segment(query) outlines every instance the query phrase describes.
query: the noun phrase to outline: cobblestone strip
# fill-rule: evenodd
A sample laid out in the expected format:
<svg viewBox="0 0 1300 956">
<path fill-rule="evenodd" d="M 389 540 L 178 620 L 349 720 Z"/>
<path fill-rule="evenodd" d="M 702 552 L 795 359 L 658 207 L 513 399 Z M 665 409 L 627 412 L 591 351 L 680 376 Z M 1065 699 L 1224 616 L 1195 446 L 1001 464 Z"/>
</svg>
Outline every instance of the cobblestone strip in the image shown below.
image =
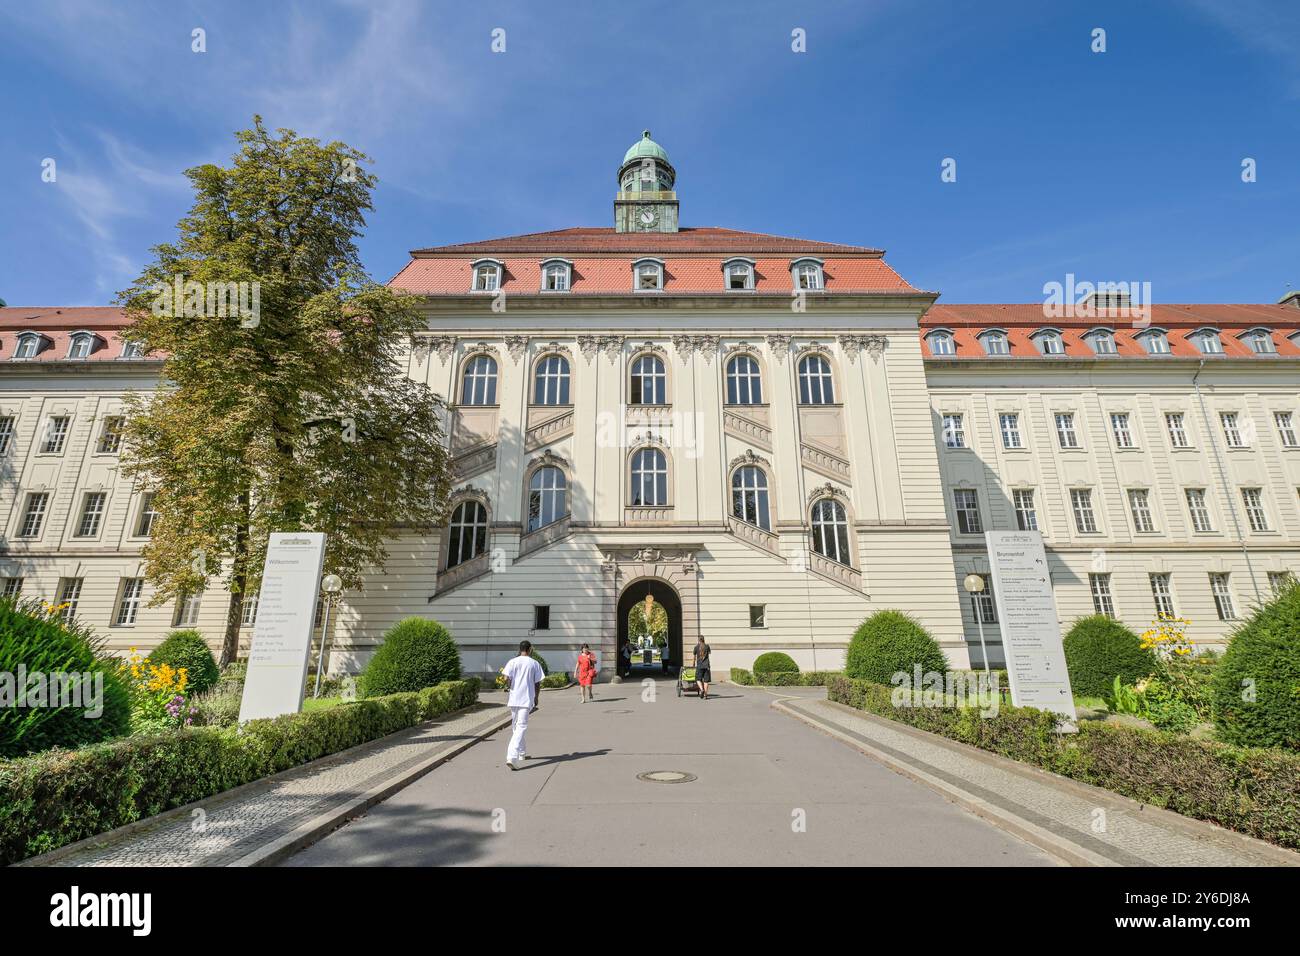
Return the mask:
<svg viewBox="0 0 1300 956">
<path fill-rule="evenodd" d="M 926 773 L 1118 865 L 1205 866 L 1297 865 L 1300 856 L 1189 818 L 1178 818 L 1177 824 L 1160 811 L 1143 811 L 1141 805 L 1115 794 L 1028 768 L 1026 774 L 1007 768 L 995 756 L 969 753 L 969 749 L 934 736 L 892 728 L 887 720 L 865 715 L 823 700 L 784 699 L 779 706 L 832 727 L 885 756 Z"/>
<path fill-rule="evenodd" d="M 73 852 L 56 857 L 50 865 L 65 866 L 220 866 L 237 862 L 260 847 L 284 839 L 304 822 L 320 818 L 391 780 L 397 780 L 417 766 L 428 763 L 493 731 L 508 718 L 501 706 L 481 705 L 443 722 L 425 724 L 285 772 L 258 783 L 196 803 L 188 813 L 167 816 L 156 826 L 100 840 L 92 839 Z"/>
</svg>

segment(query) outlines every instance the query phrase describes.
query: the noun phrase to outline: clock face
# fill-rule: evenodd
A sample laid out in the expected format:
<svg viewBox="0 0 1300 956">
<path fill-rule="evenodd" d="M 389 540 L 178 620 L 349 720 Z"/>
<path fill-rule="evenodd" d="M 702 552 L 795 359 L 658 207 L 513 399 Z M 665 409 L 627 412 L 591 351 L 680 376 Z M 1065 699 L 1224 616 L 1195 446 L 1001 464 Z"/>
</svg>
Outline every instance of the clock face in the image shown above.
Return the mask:
<svg viewBox="0 0 1300 956">
<path fill-rule="evenodd" d="M 639 224 L 644 228 L 648 228 L 652 227 L 656 224 L 658 217 L 656 211 L 652 208 L 646 207 L 641 209 L 638 215 Z"/>
</svg>

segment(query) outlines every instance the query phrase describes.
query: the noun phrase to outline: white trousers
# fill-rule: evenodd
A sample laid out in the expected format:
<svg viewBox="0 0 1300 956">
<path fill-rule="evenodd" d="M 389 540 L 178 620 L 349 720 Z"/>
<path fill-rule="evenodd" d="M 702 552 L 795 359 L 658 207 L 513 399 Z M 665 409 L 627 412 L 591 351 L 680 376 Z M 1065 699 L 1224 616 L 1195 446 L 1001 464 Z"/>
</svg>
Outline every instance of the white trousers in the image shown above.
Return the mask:
<svg viewBox="0 0 1300 956">
<path fill-rule="evenodd" d="M 507 752 L 507 761 L 511 762 L 523 758 L 526 754 L 525 736 L 530 712 L 530 708 L 526 706 L 513 706 L 509 708 L 512 713 L 512 733 Z"/>
</svg>

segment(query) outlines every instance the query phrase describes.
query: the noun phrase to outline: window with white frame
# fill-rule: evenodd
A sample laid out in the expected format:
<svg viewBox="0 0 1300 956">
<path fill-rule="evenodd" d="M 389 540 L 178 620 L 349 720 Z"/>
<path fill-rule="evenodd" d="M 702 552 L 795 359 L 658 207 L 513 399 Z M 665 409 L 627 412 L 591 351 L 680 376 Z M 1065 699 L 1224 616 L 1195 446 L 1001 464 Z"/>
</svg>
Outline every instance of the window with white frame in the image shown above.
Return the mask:
<svg viewBox="0 0 1300 956">
<path fill-rule="evenodd" d="M 1220 620 L 1236 620 L 1236 613 L 1230 586 L 1230 576 L 1226 573 L 1210 572 L 1209 577 L 1211 590 L 1215 605 L 1217 614 Z"/>
<path fill-rule="evenodd" d="M 496 392 L 497 386 L 497 361 L 490 356 L 481 354 L 470 358 L 465 368 L 462 385 L 461 404 L 467 406 L 491 406 L 497 404 Z"/>
<path fill-rule="evenodd" d="M 539 467 L 532 475 L 529 485 L 527 532 L 533 532 L 554 523 L 567 515 L 567 484 L 564 474 L 560 468 L 552 466 Z"/>
<path fill-rule="evenodd" d="M 1266 329 L 1252 329 L 1244 333 L 1241 337 L 1254 354 L 1268 355 L 1276 354 L 1276 347 L 1270 331 Z"/>
<path fill-rule="evenodd" d="M 1014 489 L 1013 494 L 1013 503 L 1015 509 L 1018 529 L 1022 531 L 1038 531 L 1038 526 L 1034 494 L 1033 489 Z"/>
<path fill-rule="evenodd" d="M 1176 616 L 1175 606 L 1172 593 L 1171 578 L 1170 573 L 1151 573 L 1149 577 L 1155 612 L 1157 618 L 1172 618 Z"/>
<path fill-rule="evenodd" d="M 202 591 L 194 592 L 183 591 L 178 596 L 173 625 L 177 627 L 192 626 L 198 624 L 202 595 Z"/>
<path fill-rule="evenodd" d="M 930 332 L 926 338 L 932 356 L 947 356 L 955 354 L 955 346 L 953 337 L 950 332 L 945 330 Z"/>
<path fill-rule="evenodd" d="M 824 284 L 824 280 L 822 264 L 815 260 L 798 260 L 793 264 L 794 284 L 796 289 L 810 291 L 822 290 Z"/>
<path fill-rule="evenodd" d="M 96 449 L 97 454 L 114 454 L 120 452 L 124 422 L 124 418 L 120 416 L 108 416 L 104 420 Z"/>
<path fill-rule="evenodd" d="M 643 260 L 635 264 L 634 268 L 635 282 L 634 287 L 636 291 L 659 291 L 663 289 L 663 264 L 655 260 Z"/>
<path fill-rule="evenodd" d="M 141 358 L 143 354 L 142 347 L 139 343 L 124 339 L 121 353 L 119 358 L 128 360 Z"/>
<path fill-rule="evenodd" d="M 41 449 L 41 454 L 60 454 L 63 450 L 70 426 L 70 416 L 51 416 L 46 422 Z"/>
<path fill-rule="evenodd" d="M 1139 334 L 1138 338 L 1143 347 L 1149 355 L 1164 355 L 1171 354 L 1166 333 L 1162 330 L 1152 329 Z"/>
<path fill-rule="evenodd" d="M 550 261 L 543 264 L 543 282 L 542 287 L 543 291 L 556 292 L 569 291 L 571 283 L 571 265 L 564 261 Z"/>
<path fill-rule="evenodd" d="M 1207 504 L 1205 488 L 1187 488 L 1185 494 L 1190 518 L 1194 532 L 1213 532 L 1213 526 L 1210 513 Z"/>
<path fill-rule="evenodd" d="M 61 578 L 59 582 L 58 595 L 56 606 L 58 616 L 65 622 L 71 622 L 75 617 L 78 607 L 84 579 L 79 577 L 73 578 Z"/>
<path fill-rule="evenodd" d="M 955 489 L 953 493 L 954 507 L 957 520 L 959 534 L 982 534 L 983 531 L 979 508 L 977 492 L 972 489 Z"/>
<path fill-rule="evenodd" d="M 653 448 L 645 448 L 637 451 L 632 455 L 631 472 L 631 505 L 635 507 L 663 507 L 668 505 L 668 473 L 666 456 L 661 450 Z"/>
<path fill-rule="evenodd" d="M 84 497 L 83 506 L 75 537 L 84 538 L 97 536 L 104 511 L 107 496 L 107 492 L 89 492 Z"/>
<path fill-rule="evenodd" d="M 1155 531 L 1154 523 L 1149 500 L 1149 490 L 1142 488 L 1128 489 L 1127 495 L 1135 531 L 1139 533 L 1151 533 Z"/>
<path fill-rule="evenodd" d="M 747 260 L 740 259 L 727 261 L 724 265 L 724 272 L 726 280 L 726 289 L 733 291 L 753 290 L 754 286 L 754 264 Z"/>
<path fill-rule="evenodd" d="M 0 456 L 7 454 L 12 446 L 15 429 L 15 420 L 13 416 L 4 416 L 0 418 Z"/>
<path fill-rule="evenodd" d="M 1090 489 L 1071 489 L 1070 494 L 1076 529 L 1080 534 L 1091 534 L 1097 532 L 1097 528 Z"/>
<path fill-rule="evenodd" d="M 245 593 L 241 605 L 241 625 L 246 627 L 255 626 L 260 595 L 260 591 L 255 590 Z"/>
<path fill-rule="evenodd" d="M 44 338 L 38 333 L 27 332 L 19 335 L 13 358 L 18 360 L 35 358 L 40 350 Z"/>
<path fill-rule="evenodd" d="M 139 517 L 136 530 L 136 537 L 150 537 L 155 523 L 159 515 L 155 505 L 155 492 L 146 492 L 142 494 Z"/>
<path fill-rule="evenodd" d="M 1111 617 L 1115 617 L 1115 608 L 1110 583 L 1112 576 L 1108 573 L 1089 573 L 1089 579 L 1090 589 L 1095 613 Z"/>
<path fill-rule="evenodd" d="M 1018 413 L 1000 413 L 999 418 L 999 425 L 1004 448 L 1011 449 L 1017 449 L 1023 447 L 1019 425 L 1019 418 Z"/>
<path fill-rule="evenodd" d="M 1115 443 L 1117 448 L 1134 448 L 1134 443 L 1130 426 L 1130 417 L 1128 412 L 1116 412 L 1110 414 L 1110 421 Z"/>
<path fill-rule="evenodd" d="M 88 358 L 92 351 L 95 340 L 94 334 L 89 332 L 79 332 L 73 334 L 70 339 L 68 359 L 76 360 Z"/>
<path fill-rule="evenodd" d="M 762 405 L 761 375 L 759 363 L 752 355 L 740 354 L 730 359 L 727 366 L 727 403 L 734 405 Z"/>
<path fill-rule="evenodd" d="M 1165 419 L 1170 442 L 1172 448 L 1188 448 L 1190 445 L 1184 422 L 1184 414 L 1180 412 L 1165 413 Z"/>
<path fill-rule="evenodd" d="M 1035 339 L 1041 353 L 1046 356 L 1065 355 L 1065 349 L 1061 332 L 1054 330 L 1045 330 L 1036 334 Z"/>
<path fill-rule="evenodd" d="M 1087 334 L 1086 340 L 1096 355 L 1114 355 L 1117 351 L 1113 333 L 1109 330 L 1096 330 Z"/>
<path fill-rule="evenodd" d="M 24 577 L 5 577 L 0 584 L 0 598 L 9 599 L 16 599 L 21 596 L 24 581 Z"/>
<path fill-rule="evenodd" d="M 1270 590 L 1273 595 L 1278 594 L 1295 583 L 1296 579 L 1294 575 L 1291 571 L 1270 571 L 1268 574 L 1268 581 Z"/>
<path fill-rule="evenodd" d="M 1275 425 L 1277 429 L 1282 447 L 1287 448 L 1295 448 L 1300 446 L 1297 442 L 1296 432 L 1293 423 L 1292 413 L 1288 411 L 1279 411 L 1274 413 Z M 2 453 L 2 441 L 0 441 L 0 453 Z"/>
<path fill-rule="evenodd" d="M 473 281 L 473 291 L 486 292 L 496 292 L 501 286 L 501 264 L 494 261 L 486 261 L 474 264 Z"/>
<path fill-rule="evenodd" d="M 1194 332 L 1190 337 L 1191 341 L 1200 352 L 1205 355 L 1219 355 L 1223 354 L 1222 344 L 1217 331 L 1205 329 Z"/>
<path fill-rule="evenodd" d="M 966 447 L 965 442 L 962 414 L 950 413 L 942 416 L 943 439 L 946 448 L 958 449 Z"/>
<path fill-rule="evenodd" d="M 18 538 L 34 538 L 39 537 L 49 500 L 49 494 L 45 492 L 34 492 L 28 494 L 22 520 L 19 529 Z"/>
<path fill-rule="evenodd" d="M 1009 355 L 1009 345 L 1006 333 L 1000 330 L 993 330 L 981 334 L 979 338 L 986 354 L 990 356 L 1004 356 Z"/>
<path fill-rule="evenodd" d="M 1267 514 L 1264 504 L 1261 487 L 1246 487 L 1241 489 L 1241 494 L 1251 532 L 1268 532 L 1270 528 Z"/>
<path fill-rule="evenodd" d="M 1077 449 L 1079 445 L 1075 425 L 1074 414 L 1070 412 L 1056 412 L 1054 418 L 1059 446 L 1063 449 Z"/>
<path fill-rule="evenodd" d="M 820 499 L 813 504 L 811 511 L 812 550 L 816 553 L 845 566 L 852 566 L 850 550 L 847 516 L 843 505 L 835 499 L 827 497 Z"/>
<path fill-rule="evenodd" d="M 1238 426 L 1238 414 L 1234 412 L 1222 412 L 1220 416 L 1226 444 L 1230 448 L 1246 448 L 1241 431 Z"/>
<path fill-rule="evenodd" d="M 536 366 L 533 401 L 534 405 L 561 406 L 570 405 L 570 363 L 564 355 L 552 354 L 541 357 Z"/>
<path fill-rule="evenodd" d="M 663 361 L 655 355 L 643 354 L 634 359 L 631 372 L 629 403 L 633 405 L 666 405 L 666 371 Z"/>
<path fill-rule="evenodd" d="M 459 503 L 452 511 L 448 525 L 449 533 L 447 566 L 449 570 L 474 558 L 486 550 L 488 527 L 488 516 L 486 507 L 482 502 L 471 499 Z"/>
<path fill-rule="evenodd" d="M 135 577 L 122 579 L 119 598 L 114 619 L 114 626 L 126 626 L 135 624 L 141 601 L 144 582 L 142 578 Z"/>
<path fill-rule="evenodd" d="M 764 530 L 770 530 L 769 494 L 766 473 L 758 466 L 741 466 L 732 475 L 732 515 L 741 520 Z"/>
<path fill-rule="evenodd" d="M 983 582 L 983 589 L 979 591 L 970 593 L 972 613 L 977 623 L 987 625 L 997 624 L 996 604 L 991 577 L 987 575 L 977 575 Z"/>
<path fill-rule="evenodd" d="M 812 354 L 804 357 L 800 360 L 798 369 L 800 404 L 812 405 L 835 404 L 833 380 L 830 364 L 827 358 L 819 354 Z"/>
</svg>

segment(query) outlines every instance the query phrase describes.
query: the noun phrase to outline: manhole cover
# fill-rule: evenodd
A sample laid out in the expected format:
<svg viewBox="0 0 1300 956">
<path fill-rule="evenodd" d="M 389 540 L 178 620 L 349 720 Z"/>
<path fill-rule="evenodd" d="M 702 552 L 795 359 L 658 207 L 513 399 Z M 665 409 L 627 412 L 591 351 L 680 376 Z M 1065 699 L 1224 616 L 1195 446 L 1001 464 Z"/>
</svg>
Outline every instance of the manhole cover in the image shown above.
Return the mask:
<svg viewBox="0 0 1300 956">
<path fill-rule="evenodd" d="M 694 774 L 678 771 L 659 770 L 643 772 L 637 775 L 638 779 L 646 782 L 667 783 L 684 783 L 693 781 L 697 779 Z"/>
</svg>

